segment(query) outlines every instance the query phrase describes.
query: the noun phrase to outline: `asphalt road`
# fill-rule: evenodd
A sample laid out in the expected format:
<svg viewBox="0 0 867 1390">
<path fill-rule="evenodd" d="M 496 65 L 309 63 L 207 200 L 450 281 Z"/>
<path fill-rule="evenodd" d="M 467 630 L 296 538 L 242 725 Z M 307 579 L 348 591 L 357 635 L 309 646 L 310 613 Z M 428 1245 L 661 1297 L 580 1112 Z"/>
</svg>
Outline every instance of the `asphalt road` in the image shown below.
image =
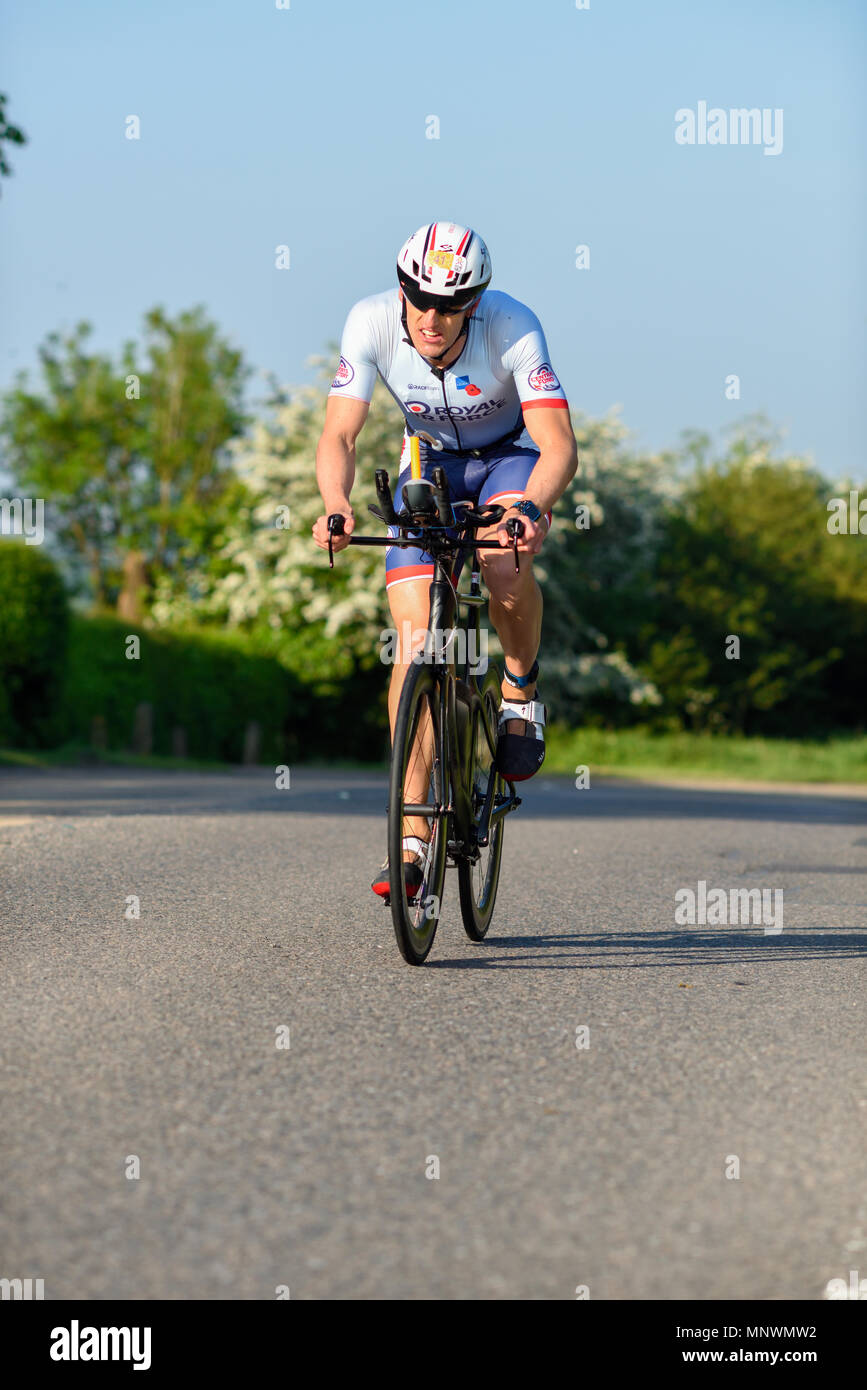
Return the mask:
<svg viewBox="0 0 867 1390">
<path fill-rule="evenodd" d="M 592 1298 L 821 1298 L 828 1279 L 867 1273 L 867 1178 L 864 960 L 867 928 L 867 800 L 851 796 L 662 788 L 609 782 L 578 791 L 567 778 L 537 777 L 508 826 L 499 901 L 488 941 L 475 946 L 463 936 L 452 873 L 441 928 L 427 965 L 413 970 L 399 958 L 388 914 L 367 887 L 384 854 L 385 777 L 293 770 L 291 788 L 277 791 L 269 768 L 214 776 L 125 770 L 0 772 L 0 879 L 3 1065 L 0 1278 L 44 1278 L 46 1298 L 271 1298 L 285 1284 L 294 1298 L 573 1299 L 582 1285 Z M 783 889 L 784 926 L 675 924 L 675 893 L 702 880 L 710 887 Z"/>
</svg>

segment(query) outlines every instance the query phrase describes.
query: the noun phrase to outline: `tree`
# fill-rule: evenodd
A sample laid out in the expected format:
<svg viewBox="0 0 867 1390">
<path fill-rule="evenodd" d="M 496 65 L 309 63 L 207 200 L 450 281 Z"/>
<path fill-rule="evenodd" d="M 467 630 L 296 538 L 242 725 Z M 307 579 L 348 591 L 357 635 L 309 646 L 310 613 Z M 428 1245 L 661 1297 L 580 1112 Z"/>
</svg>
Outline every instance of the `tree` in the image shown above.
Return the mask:
<svg viewBox="0 0 867 1390">
<path fill-rule="evenodd" d="M 11 176 L 13 170 L 6 160 L 3 148 L 4 143 L 22 146 L 27 143 L 27 137 L 21 129 L 9 123 L 6 118 L 6 104 L 8 97 L 0 92 L 0 178 Z"/>
<path fill-rule="evenodd" d="M 775 439 L 759 422 L 742 426 L 721 458 L 713 459 L 706 443 L 700 447 L 696 471 L 686 486 L 680 506 L 666 517 L 652 594 L 654 617 L 643 632 L 644 668 L 660 690 L 669 711 L 683 713 L 694 728 L 726 731 L 806 734 L 863 721 L 863 696 L 859 691 L 859 668 L 867 634 L 867 570 L 860 536 L 833 536 L 827 527 L 829 484 L 800 457 L 774 458 Z"/>
<path fill-rule="evenodd" d="M 29 390 L 25 373 L 19 373 L 15 389 L 6 397 L 2 431 L 8 446 L 8 462 L 19 487 L 46 498 L 55 540 L 77 576 L 86 575 L 93 600 L 100 607 L 118 598 L 123 615 L 133 620 L 141 616 L 151 586 L 167 569 L 181 570 L 190 584 L 208 566 L 211 547 L 243 494 L 226 447 L 246 426 L 241 397 L 248 372 L 240 353 L 223 341 L 200 307 L 180 314 L 173 321 L 159 307 L 146 315 L 143 363 L 134 342 L 125 343 L 118 363 L 86 349 L 92 328 L 84 322 L 64 338 L 51 333 L 39 351 L 43 378 L 41 389 Z"/>
<path fill-rule="evenodd" d="M 383 748 L 387 727 L 385 700 L 387 685 L 380 635 L 390 622 L 385 594 L 383 549 L 358 547 L 342 552 L 330 571 L 326 554 L 314 546 L 310 528 L 323 509 L 314 474 L 316 447 L 325 420 L 326 378 L 330 381 L 334 366 L 319 359 L 323 383 L 288 392 L 274 387 L 265 412 L 232 451 L 241 484 L 247 489 L 247 501 L 236 509 L 213 553 L 211 566 L 195 588 L 184 584 L 178 571 L 165 571 L 158 585 L 152 615 L 163 623 L 224 625 L 251 634 L 261 652 L 275 656 L 299 677 L 314 708 L 303 718 L 330 749 Z M 385 466 L 396 483 L 404 418 L 388 394 L 377 387 L 358 447 L 353 504 L 362 529 L 385 535 L 383 525 L 366 515 L 366 503 L 374 497 L 374 469 Z"/>
<path fill-rule="evenodd" d="M 18 373 L 16 388 L 6 397 L 2 431 L 7 444 L 7 463 L 20 490 L 44 498 L 50 531 L 59 548 L 68 559 L 76 587 L 87 581 L 95 604 L 106 605 L 123 532 L 139 509 L 138 446 L 139 422 L 136 410 L 125 397 L 124 374 L 135 369 L 131 343 L 124 346 L 121 368 L 115 367 L 107 357 L 86 350 L 92 328 L 81 322 L 67 337 L 51 332 L 39 350 L 43 381 L 41 392 L 26 390 L 26 373 Z"/>
<path fill-rule="evenodd" d="M 653 683 L 637 669 L 635 636 L 650 616 L 651 584 L 667 508 L 675 503 L 680 488 L 674 456 L 638 453 L 629 448 L 629 432 L 614 412 L 599 421 L 573 411 L 579 470 L 556 506 L 551 532 L 535 566 L 545 596 L 541 661 L 546 699 L 550 699 L 558 718 L 573 724 L 586 720 L 637 721 L 660 702 Z"/>
<path fill-rule="evenodd" d="M 327 394 L 325 376 L 330 380 L 334 365 L 314 358 L 322 373 L 323 383 L 287 392 L 273 386 L 267 412 L 256 421 L 248 437 L 233 447 L 233 461 L 250 499 L 226 527 L 209 583 L 196 594 L 178 583 L 178 573 L 165 573 L 159 584 L 153 613 L 161 622 L 203 620 L 259 632 L 272 649 L 284 652 L 310 642 L 314 631 L 323 635 L 331 665 L 337 660 L 333 639 L 339 634 L 342 656 L 365 665 L 378 661 L 380 633 L 387 618 L 382 549 L 358 547 L 342 553 L 332 572 L 325 553 L 314 547 L 310 529 L 323 508 L 314 472 L 316 448 L 324 423 Z M 399 469 L 403 416 L 388 394 L 378 386 L 358 444 L 353 503 L 359 522 L 366 517 L 366 503 L 375 497 L 373 474 L 377 467 L 387 467 L 394 487 Z M 372 530 L 385 534 L 381 524 L 368 518 Z"/>
</svg>

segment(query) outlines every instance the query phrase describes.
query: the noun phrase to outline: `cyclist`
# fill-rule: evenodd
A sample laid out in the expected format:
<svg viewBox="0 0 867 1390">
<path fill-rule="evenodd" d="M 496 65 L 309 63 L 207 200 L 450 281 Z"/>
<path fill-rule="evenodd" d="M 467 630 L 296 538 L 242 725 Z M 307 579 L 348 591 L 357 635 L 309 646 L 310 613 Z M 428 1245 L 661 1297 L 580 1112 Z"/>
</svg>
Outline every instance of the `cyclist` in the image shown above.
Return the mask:
<svg viewBox="0 0 867 1390">
<path fill-rule="evenodd" d="M 541 323 L 527 306 L 503 292 L 488 289 L 492 274 L 490 252 L 477 232 L 452 222 L 433 222 L 418 229 L 401 248 L 397 264 L 398 287 L 360 300 L 349 312 L 342 339 L 340 361 L 327 401 L 325 426 L 317 448 L 317 479 L 325 510 L 312 529 L 317 546 L 328 548 L 327 515 L 340 512 L 345 518 L 345 536 L 333 538 L 335 551 L 346 546 L 356 523 L 349 499 L 355 472 L 355 443 L 366 418 L 377 374 L 400 406 L 406 421 L 395 507 L 401 509 L 403 484 L 409 476 L 410 436 L 424 440 L 424 476 L 438 464 L 445 468 L 452 506 L 498 504 L 508 508 L 500 523 L 477 533 L 480 539 L 498 539 L 505 552 L 479 551 L 484 579 L 490 594 L 489 613 L 504 650 L 505 668 L 498 725 L 497 768 L 514 782 L 532 777 L 544 761 L 545 706 L 537 700 L 538 653 L 542 618 L 542 595 L 532 567 L 551 522 L 551 509 L 577 471 L 577 453 L 566 397 L 552 368 Z M 427 628 L 433 559 L 420 548 L 386 548 L 386 586 L 396 633 Z M 408 898 L 421 886 L 428 827 L 421 819 L 403 841 Z M 389 690 L 389 715 L 393 731 L 401 689 L 413 653 L 399 648 Z M 512 515 L 525 524 L 519 549 L 526 557 L 516 575 L 505 522 Z M 381 872 L 371 885 L 382 897 L 389 893 L 388 875 Z"/>
</svg>

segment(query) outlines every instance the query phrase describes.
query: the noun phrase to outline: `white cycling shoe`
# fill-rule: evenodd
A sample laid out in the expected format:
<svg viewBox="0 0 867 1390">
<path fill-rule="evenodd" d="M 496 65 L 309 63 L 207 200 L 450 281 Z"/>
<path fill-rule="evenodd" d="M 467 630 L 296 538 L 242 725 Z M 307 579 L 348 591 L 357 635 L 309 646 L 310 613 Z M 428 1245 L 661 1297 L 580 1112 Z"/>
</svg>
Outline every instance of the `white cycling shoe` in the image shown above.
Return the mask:
<svg viewBox="0 0 867 1390">
<path fill-rule="evenodd" d="M 521 781 L 529 779 L 537 773 L 545 758 L 544 728 L 546 723 L 546 706 L 537 699 L 523 703 L 502 699 L 499 711 L 496 762 L 497 769 L 503 777 L 510 781 Z M 505 731 L 506 725 L 514 720 L 521 720 L 524 724 L 523 732 L 519 733 Z"/>
</svg>

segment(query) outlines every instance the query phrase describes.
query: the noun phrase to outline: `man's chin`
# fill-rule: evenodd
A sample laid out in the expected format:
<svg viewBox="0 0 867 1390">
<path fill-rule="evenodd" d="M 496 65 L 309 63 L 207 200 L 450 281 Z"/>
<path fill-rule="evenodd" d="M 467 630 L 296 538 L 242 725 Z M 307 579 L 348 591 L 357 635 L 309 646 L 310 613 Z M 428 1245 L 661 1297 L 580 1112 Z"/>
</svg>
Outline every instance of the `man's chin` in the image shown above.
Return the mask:
<svg viewBox="0 0 867 1390">
<path fill-rule="evenodd" d="M 421 345 L 417 349 L 422 357 L 438 357 L 450 350 L 453 344 L 447 344 L 443 341 L 434 343 L 422 338 Z"/>
</svg>

